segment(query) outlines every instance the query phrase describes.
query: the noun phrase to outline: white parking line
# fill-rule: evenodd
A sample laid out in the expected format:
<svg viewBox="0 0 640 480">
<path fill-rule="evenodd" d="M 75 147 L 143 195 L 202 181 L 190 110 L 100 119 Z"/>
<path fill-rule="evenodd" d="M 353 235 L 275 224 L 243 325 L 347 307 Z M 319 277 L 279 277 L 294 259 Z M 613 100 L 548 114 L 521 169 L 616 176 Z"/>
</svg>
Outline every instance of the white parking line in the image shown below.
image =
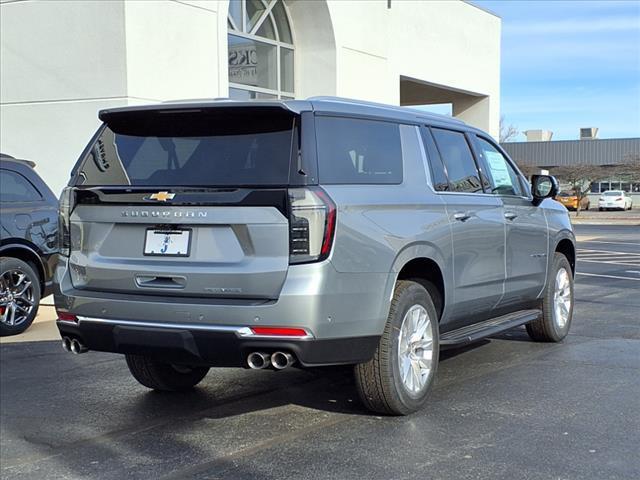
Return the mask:
<svg viewBox="0 0 640 480">
<path fill-rule="evenodd" d="M 577 261 L 580 262 L 596 263 L 636 267 L 640 266 L 640 253 L 622 252 L 605 250 L 583 249 L 578 249 L 577 254 Z"/>
<path fill-rule="evenodd" d="M 608 264 L 612 265 L 631 266 L 640 266 L 640 261 L 626 262 L 607 261 L 597 260 L 590 260 L 578 258 L 577 260 L 578 262 L 593 263 Z"/>
<path fill-rule="evenodd" d="M 577 271 L 576 275 L 590 276 L 595 277 L 601 277 L 606 278 L 619 279 L 635 281 L 640 281 L 640 278 L 636 278 L 621 276 L 608 275 L 578 272 Z"/>
<path fill-rule="evenodd" d="M 626 260 L 633 260 L 633 258 L 626 257 L 623 255 L 614 255 L 611 253 L 583 253 L 577 252 L 580 258 L 598 259 L 619 258 L 623 258 Z M 629 255 L 632 257 L 636 257 L 640 258 L 640 255 Z"/>
<path fill-rule="evenodd" d="M 636 252 L 623 252 L 603 250 L 585 249 L 578 248 L 578 253 L 589 254 L 600 254 L 619 255 L 623 255 L 640 256 L 640 253 Z"/>
<path fill-rule="evenodd" d="M 589 240 L 583 240 L 577 239 L 578 243 L 592 243 L 611 244 L 628 245 L 639 246 L 640 248 L 640 243 L 628 242 L 609 242 L 605 241 Z"/>
</svg>

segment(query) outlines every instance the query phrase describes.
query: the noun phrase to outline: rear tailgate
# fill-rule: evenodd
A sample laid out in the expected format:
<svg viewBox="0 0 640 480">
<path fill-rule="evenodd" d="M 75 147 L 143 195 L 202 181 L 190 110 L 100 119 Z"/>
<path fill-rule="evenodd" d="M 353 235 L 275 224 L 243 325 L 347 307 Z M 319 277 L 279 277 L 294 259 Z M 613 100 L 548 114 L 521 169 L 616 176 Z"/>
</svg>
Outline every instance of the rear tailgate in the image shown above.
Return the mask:
<svg viewBox="0 0 640 480">
<path fill-rule="evenodd" d="M 288 219 L 274 206 L 161 206 L 163 207 L 78 204 L 71 217 L 72 253 L 69 261 L 72 283 L 76 288 L 111 292 L 163 295 L 234 298 L 277 299 L 287 273 L 289 256 Z M 162 241 L 167 238 L 177 246 L 173 249 L 165 247 Z M 173 242 L 175 236 L 186 237 Z"/>
<path fill-rule="evenodd" d="M 299 115 L 285 109 L 271 106 L 267 108 L 230 108 L 115 112 L 102 116 L 106 123 L 85 156 L 74 170 L 73 205 L 68 217 L 70 274 L 74 288 L 119 293 L 216 298 L 277 299 L 286 277 L 289 261 L 288 186 L 305 174 L 300 167 Z"/>
</svg>

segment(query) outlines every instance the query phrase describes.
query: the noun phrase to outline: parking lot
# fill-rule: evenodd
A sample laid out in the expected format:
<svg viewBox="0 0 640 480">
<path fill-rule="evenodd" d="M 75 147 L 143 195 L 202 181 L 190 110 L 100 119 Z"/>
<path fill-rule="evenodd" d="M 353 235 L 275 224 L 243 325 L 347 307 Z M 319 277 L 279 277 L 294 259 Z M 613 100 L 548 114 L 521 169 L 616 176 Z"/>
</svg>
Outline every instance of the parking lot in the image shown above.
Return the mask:
<svg viewBox="0 0 640 480">
<path fill-rule="evenodd" d="M 93 352 L 78 357 L 63 352 L 58 339 L 9 343 L 0 345 L 0 458 L 2 479 L 245 478 L 317 478 L 562 479 L 640 479 L 640 228 L 636 225 L 577 225 L 579 255 L 574 322 L 568 339 L 562 344 L 531 343 L 523 327 L 515 329 L 469 347 L 442 352 L 437 385 L 425 410 L 407 417 L 377 417 L 366 412 L 357 399 L 348 367 L 305 372 L 294 368 L 282 372 L 214 369 L 200 386 L 190 394 L 160 394 L 147 391 L 130 376 L 123 357 Z"/>
</svg>

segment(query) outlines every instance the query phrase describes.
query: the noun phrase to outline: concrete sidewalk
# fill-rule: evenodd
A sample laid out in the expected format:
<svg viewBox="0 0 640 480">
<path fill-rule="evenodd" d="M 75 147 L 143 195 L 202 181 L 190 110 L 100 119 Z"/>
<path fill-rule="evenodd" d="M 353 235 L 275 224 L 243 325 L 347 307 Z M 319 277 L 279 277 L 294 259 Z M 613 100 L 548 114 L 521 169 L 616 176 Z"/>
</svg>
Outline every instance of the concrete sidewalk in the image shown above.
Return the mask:
<svg viewBox="0 0 640 480">
<path fill-rule="evenodd" d="M 571 220 L 573 224 L 587 224 L 594 225 L 598 224 L 607 225 L 636 225 L 640 226 L 640 209 L 635 209 L 628 211 L 599 211 L 594 209 L 587 211 L 583 210 L 578 213 L 571 211 L 569 213 Z"/>
<path fill-rule="evenodd" d="M 56 340 L 60 338 L 55 322 L 57 316 L 54 307 L 40 304 L 38 314 L 32 325 L 22 334 L 5 337 L 0 337 L 0 344 L 41 341 Z"/>
</svg>

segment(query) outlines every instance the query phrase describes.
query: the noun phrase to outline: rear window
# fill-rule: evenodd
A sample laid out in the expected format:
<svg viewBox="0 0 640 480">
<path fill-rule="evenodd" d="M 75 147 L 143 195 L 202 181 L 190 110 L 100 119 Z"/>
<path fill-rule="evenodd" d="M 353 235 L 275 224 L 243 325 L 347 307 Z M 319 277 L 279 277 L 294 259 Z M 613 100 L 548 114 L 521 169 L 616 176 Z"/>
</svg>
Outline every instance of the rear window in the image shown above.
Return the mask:
<svg viewBox="0 0 640 480">
<path fill-rule="evenodd" d="M 0 169 L 0 202 L 25 202 L 38 201 L 42 199 L 42 195 L 38 191 L 27 179 L 18 173 L 10 170 Z"/>
<path fill-rule="evenodd" d="M 85 185 L 181 186 L 271 186 L 288 184 L 293 145 L 298 146 L 294 115 L 283 109 L 263 109 L 250 110 L 216 109 L 211 111 L 173 112 L 137 112 L 115 113 L 112 118 L 107 118 L 107 125 L 78 170 Z"/>
<path fill-rule="evenodd" d="M 318 166 L 320 184 L 402 184 L 402 150 L 399 124 L 389 122 L 338 117 L 318 116 L 316 119 Z"/>
<path fill-rule="evenodd" d="M 608 191 L 604 193 L 604 196 L 622 196 L 623 192 L 619 191 Z"/>
</svg>

